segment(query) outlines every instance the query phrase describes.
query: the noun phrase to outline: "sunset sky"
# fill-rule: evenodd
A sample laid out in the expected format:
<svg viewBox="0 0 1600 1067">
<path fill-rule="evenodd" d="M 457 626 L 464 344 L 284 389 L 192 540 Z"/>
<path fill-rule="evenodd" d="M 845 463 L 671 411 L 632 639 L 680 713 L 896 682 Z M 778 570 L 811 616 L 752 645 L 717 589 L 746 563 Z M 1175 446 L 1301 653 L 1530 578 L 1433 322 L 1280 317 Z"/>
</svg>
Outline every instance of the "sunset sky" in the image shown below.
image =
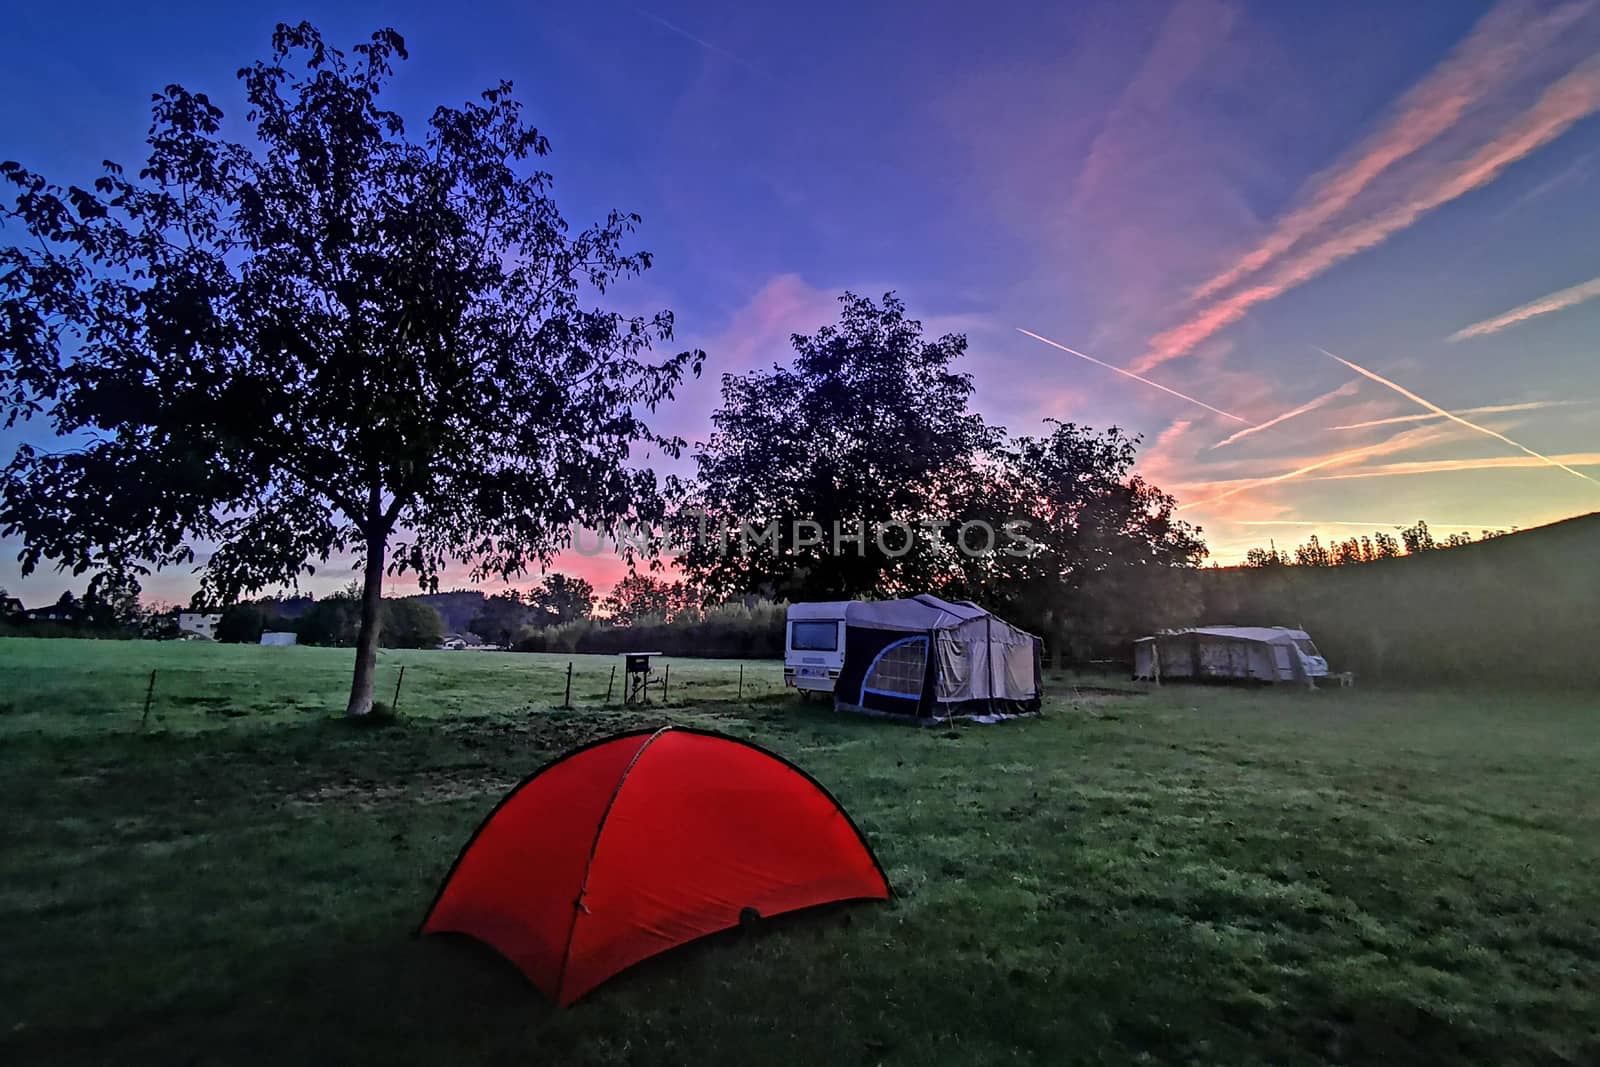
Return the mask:
<svg viewBox="0 0 1600 1067">
<path fill-rule="evenodd" d="M 788 359 L 788 336 L 834 318 L 838 293 L 897 290 L 930 331 L 967 333 L 979 411 L 1014 432 L 1041 433 L 1045 417 L 1142 432 L 1141 472 L 1177 497 L 1223 564 L 1253 545 L 1345 536 L 1425 519 L 1438 531 L 1535 525 L 1600 509 L 1600 0 L 1285 3 L 1236 0 L 761 4 L 552 0 L 519 4 L 20 5 L 0 42 L 0 152 L 59 181 L 90 182 L 101 159 L 140 160 L 149 94 L 170 81 L 208 92 L 232 116 L 244 113 L 234 70 L 265 53 L 273 22 L 309 18 L 342 47 L 392 24 L 411 49 L 392 101 L 418 126 L 434 102 L 458 102 L 507 76 L 552 144 L 557 203 L 576 222 L 617 206 L 645 216 L 639 244 L 655 253 L 656 268 L 614 296 L 621 311 L 674 310 L 680 347 L 704 347 L 708 372 L 659 421 L 690 439 L 705 434 L 719 376 Z M 0 582 L 32 606 L 80 584 L 54 572 L 19 578 L 9 544 Z M 186 600 L 195 576 L 180 571 L 146 581 L 147 597 Z M 561 568 L 610 585 L 614 561 L 576 560 Z M 309 584 L 319 592 L 349 579 L 342 570 Z M 0 437 L 7 458 L 20 434 Z"/>
</svg>

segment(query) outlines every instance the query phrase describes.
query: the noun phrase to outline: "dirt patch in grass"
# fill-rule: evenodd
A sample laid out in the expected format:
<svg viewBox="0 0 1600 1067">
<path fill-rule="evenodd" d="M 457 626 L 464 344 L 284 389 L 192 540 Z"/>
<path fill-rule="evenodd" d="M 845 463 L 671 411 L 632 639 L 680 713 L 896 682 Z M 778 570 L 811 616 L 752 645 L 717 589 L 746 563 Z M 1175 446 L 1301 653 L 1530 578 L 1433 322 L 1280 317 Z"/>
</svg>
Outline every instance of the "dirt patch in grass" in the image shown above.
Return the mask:
<svg viewBox="0 0 1600 1067">
<path fill-rule="evenodd" d="M 1119 688 L 1091 685 L 1061 686 L 1062 696 L 1069 689 L 1078 697 L 1113 697 L 1120 698 L 1149 696 L 1148 692 L 1143 690 Z"/>
<path fill-rule="evenodd" d="M 287 797 L 288 805 L 295 808 L 316 808 L 326 805 L 337 805 L 343 809 L 355 808 L 368 809 L 388 806 L 401 802 L 429 804 L 489 796 L 499 796 L 510 790 L 519 780 L 501 775 L 467 770 L 452 770 L 431 774 L 425 773 L 403 782 L 380 782 L 361 779 L 324 783 Z"/>
</svg>

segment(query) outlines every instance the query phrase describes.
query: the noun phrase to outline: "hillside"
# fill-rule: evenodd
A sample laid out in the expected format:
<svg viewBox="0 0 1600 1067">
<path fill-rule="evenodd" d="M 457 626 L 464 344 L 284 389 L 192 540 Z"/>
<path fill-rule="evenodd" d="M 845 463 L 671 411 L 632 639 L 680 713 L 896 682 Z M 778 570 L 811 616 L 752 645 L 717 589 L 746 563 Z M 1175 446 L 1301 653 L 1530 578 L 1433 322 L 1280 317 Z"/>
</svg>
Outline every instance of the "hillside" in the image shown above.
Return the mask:
<svg viewBox="0 0 1600 1067">
<path fill-rule="evenodd" d="M 415 595 L 405 598 L 428 604 L 437 610 L 443 622 L 444 630 L 448 633 L 463 633 L 471 619 L 479 612 L 487 595 L 479 590 L 454 590 L 447 592 Z"/>
<path fill-rule="evenodd" d="M 1301 625 L 1311 633 L 1336 670 L 1353 670 L 1371 679 L 1423 681 L 1511 680 L 1524 683 L 1589 686 L 1600 684 L 1600 512 L 1464 546 L 1342 567 L 1229 568 L 1200 572 L 1206 623 Z"/>
</svg>

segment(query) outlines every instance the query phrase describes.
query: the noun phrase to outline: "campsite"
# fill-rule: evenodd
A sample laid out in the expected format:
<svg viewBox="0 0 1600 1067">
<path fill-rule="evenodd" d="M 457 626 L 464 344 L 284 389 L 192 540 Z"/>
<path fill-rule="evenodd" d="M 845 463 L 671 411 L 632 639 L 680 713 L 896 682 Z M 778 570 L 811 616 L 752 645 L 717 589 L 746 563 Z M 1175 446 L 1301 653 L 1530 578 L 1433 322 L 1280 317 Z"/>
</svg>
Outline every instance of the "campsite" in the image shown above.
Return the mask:
<svg viewBox="0 0 1600 1067">
<path fill-rule="evenodd" d="M 1600 934 L 1600 831 L 1591 794 L 1600 730 L 1589 695 L 1486 689 L 1320 689 L 1133 684 L 1123 676 L 1049 675 L 1043 716 L 986 726 L 919 727 L 835 712 L 784 692 L 778 662 L 745 663 L 746 698 L 735 699 L 739 663 L 671 661 L 687 687 L 663 708 L 601 707 L 610 656 L 576 657 L 580 700 L 560 711 L 568 656 L 384 651 L 380 683 L 407 667 L 398 723 L 362 727 L 340 716 L 349 660 L 337 649 L 12 639 L 0 644 L 0 785 L 8 815 L 0 991 L 0 1058 L 12 1063 L 330 1062 L 831 1063 L 1196 1060 L 1208 1062 L 1593 1062 L 1598 1049 L 1591 989 Z M 638 965 L 565 1010 L 554 1007 L 491 951 L 412 934 L 461 845 L 506 790 L 552 757 L 610 733 L 670 722 L 746 737 L 797 763 L 826 785 L 865 833 L 897 894 L 891 903 L 854 905 L 714 937 Z M 151 665 L 171 684 L 141 729 L 142 691 Z"/>
<path fill-rule="evenodd" d="M 29 5 L 0 40 L 0 704 L 0 1065 L 1179 1065 L 1600 1064 L 1600 359 L 1600 0 L 1332 4 L 1265 0 L 542 3 L 306 4 L 286 22 L 256 5 Z"/>
</svg>

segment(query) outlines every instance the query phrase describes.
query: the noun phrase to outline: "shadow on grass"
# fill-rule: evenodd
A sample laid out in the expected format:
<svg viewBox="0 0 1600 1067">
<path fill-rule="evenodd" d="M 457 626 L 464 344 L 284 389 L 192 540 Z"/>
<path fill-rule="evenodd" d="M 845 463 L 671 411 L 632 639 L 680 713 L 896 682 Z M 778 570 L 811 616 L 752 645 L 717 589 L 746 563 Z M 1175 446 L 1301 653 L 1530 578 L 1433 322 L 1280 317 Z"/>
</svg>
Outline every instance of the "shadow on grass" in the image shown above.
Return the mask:
<svg viewBox="0 0 1600 1067">
<path fill-rule="evenodd" d="M 499 1061 L 508 1055 L 561 1057 L 578 1049 L 593 1026 L 639 1003 L 654 1002 L 672 1011 L 695 1000 L 682 985 L 702 986 L 706 969 L 719 967 L 727 954 L 760 954 L 769 938 L 821 938 L 852 925 L 858 909 L 890 905 L 858 901 L 833 903 L 778 916 L 756 919 L 639 962 L 590 992 L 571 1008 L 560 1008 L 537 990 L 516 967 L 488 946 L 464 935 L 397 936 L 379 943 L 330 946 L 297 962 L 265 960 L 254 979 L 211 996 L 187 999 L 124 1015 L 115 1024 L 97 1028 L 18 1030 L 0 1038 L 0 1057 L 12 1063 L 148 1063 L 237 1064 Z"/>
<path fill-rule="evenodd" d="M 383 943 L 335 946 L 293 965 L 265 959 L 255 982 L 240 984 L 217 996 L 169 1003 L 120 1018 L 114 1026 L 65 1032 L 45 1029 L 14 1032 L 0 1046 L 4 1059 L 14 1063 L 274 1063 L 455 1062 L 461 1050 L 511 1042 L 527 1043 L 557 1010 L 507 960 L 469 937 L 397 937 Z M 174 1049 L 187 1049 L 189 1054 L 173 1058 Z"/>
</svg>

